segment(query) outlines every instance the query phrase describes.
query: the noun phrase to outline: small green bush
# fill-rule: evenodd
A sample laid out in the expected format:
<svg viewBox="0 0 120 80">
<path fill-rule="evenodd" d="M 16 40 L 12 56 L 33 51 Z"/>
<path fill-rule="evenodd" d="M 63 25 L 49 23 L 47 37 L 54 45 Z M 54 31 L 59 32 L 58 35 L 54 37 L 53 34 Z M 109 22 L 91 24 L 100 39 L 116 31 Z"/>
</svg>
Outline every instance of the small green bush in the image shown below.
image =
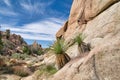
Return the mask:
<svg viewBox="0 0 120 80">
<path fill-rule="evenodd" d="M 13 53 L 11 56 L 11 57 L 16 59 L 20 59 L 20 54 L 18 53 Z"/>
<path fill-rule="evenodd" d="M 18 59 L 24 59 L 30 56 L 26 54 L 14 53 L 11 55 L 11 58 Z"/>
<path fill-rule="evenodd" d="M 52 65 L 41 65 L 39 71 L 39 75 L 45 74 L 52 75 L 56 73 L 57 71 L 57 69 Z"/>
<path fill-rule="evenodd" d="M 29 55 L 27 54 L 20 54 L 20 59 L 23 59 L 24 61 L 24 59 L 29 57 Z"/>
<path fill-rule="evenodd" d="M 74 40 L 74 41 L 78 43 L 78 45 L 82 45 L 80 44 L 82 43 L 84 38 L 83 39 L 82 34 L 80 34 L 76 36 Z"/>
<path fill-rule="evenodd" d="M 24 46 L 22 47 L 23 53 L 30 55 L 29 54 L 31 53 L 28 47 L 29 46 Z"/>
<path fill-rule="evenodd" d="M 38 50 L 37 55 L 40 55 L 44 53 L 42 50 Z"/>
</svg>

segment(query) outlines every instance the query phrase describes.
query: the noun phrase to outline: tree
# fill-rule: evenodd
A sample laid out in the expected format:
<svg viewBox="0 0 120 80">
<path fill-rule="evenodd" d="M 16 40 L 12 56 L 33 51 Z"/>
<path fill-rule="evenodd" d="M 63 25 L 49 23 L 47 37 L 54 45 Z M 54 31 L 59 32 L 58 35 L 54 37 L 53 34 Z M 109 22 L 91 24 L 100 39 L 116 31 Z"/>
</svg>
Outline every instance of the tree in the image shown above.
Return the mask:
<svg viewBox="0 0 120 80">
<path fill-rule="evenodd" d="M 51 48 L 51 50 L 53 50 L 56 56 L 56 64 L 59 70 L 60 69 L 64 66 L 64 65 L 70 61 L 70 58 L 65 52 L 66 49 L 65 44 L 63 40 L 58 39 Z"/>
<path fill-rule="evenodd" d="M 6 38 L 9 39 L 10 35 L 10 30 L 8 28 L 6 31 Z"/>
<path fill-rule="evenodd" d="M 2 36 L 1 30 L 0 32 L 0 54 L 1 54 L 3 47 Z"/>
</svg>

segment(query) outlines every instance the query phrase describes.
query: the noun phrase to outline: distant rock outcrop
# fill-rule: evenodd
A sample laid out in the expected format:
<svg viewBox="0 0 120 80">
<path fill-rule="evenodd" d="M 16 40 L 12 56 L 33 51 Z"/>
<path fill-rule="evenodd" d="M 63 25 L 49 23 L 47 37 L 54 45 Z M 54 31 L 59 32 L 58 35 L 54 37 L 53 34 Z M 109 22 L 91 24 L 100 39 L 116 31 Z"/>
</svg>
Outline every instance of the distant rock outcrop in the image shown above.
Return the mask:
<svg viewBox="0 0 120 80">
<path fill-rule="evenodd" d="M 36 49 L 41 49 L 42 48 L 41 45 L 36 42 L 38 41 L 34 41 L 32 45 L 33 48 Z"/>
<path fill-rule="evenodd" d="M 0 32 L 2 36 L 3 47 L 2 52 L 1 54 L 6 55 L 11 55 L 13 53 L 22 53 L 23 51 L 22 50 L 22 46 L 25 45 L 27 46 L 27 44 L 24 40 L 20 35 L 12 34 L 11 34 L 10 30 L 6 30 L 6 32 L 0 31 Z"/>
<path fill-rule="evenodd" d="M 29 47 L 31 51 L 31 52 L 33 55 L 38 54 L 42 54 L 43 50 L 41 45 L 37 43 L 36 39 L 31 46 L 30 44 Z"/>
</svg>

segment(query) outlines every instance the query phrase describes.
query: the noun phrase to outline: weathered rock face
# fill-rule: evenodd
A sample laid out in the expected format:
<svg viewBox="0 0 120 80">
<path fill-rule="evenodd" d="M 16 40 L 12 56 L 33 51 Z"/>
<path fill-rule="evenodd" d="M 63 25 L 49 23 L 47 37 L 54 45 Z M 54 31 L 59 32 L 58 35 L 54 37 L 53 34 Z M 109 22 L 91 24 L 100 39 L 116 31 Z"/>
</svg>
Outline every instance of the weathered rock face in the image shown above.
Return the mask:
<svg viewBox="0 0 120 80">
<path fill-rule="evenodd" d="M 82 25 L 85 24 L 89 21 L 93 19 L 100 14 L 105 11 L 112 5 L 119 1 L 120 0 L 107 0 L 103 1 L 99 0 L 74 0 L 73 3 L 70 13 L 70 16 L 69 16 L 67 29 L 64 35 L 63 35 L 65 39 L 67 39 L 75 33 L 75 30 L 79 30 L 77 31 L 81 32 L 83 31 L 85 27 Z"/>
<path fill-rule="evenodd" d="M 118 0 L 74 0 L 73 3 L 68 21 L 68 24 L 66 32 L 62 35 L 67 42 L 71 41 L 76 35 L 77 34 L 82 33 L 85 37 L 84 42 L 92 44 L 91 45 L 91 50 L 87 55 L 83 57 L 79 57 L 72 60 L 67 64 L 61 70 L 57 72 L 51 80 L 119 80 L 120 78 L 119 74 L 120 72 L 120 48 L 120 5 L 120 1 Z M 78 55 L 79 53 L 76 44 L 74 44 L 68 49 L 67 53 L 70 54 L 71 58 L 72 58 Z"/>
</svg>

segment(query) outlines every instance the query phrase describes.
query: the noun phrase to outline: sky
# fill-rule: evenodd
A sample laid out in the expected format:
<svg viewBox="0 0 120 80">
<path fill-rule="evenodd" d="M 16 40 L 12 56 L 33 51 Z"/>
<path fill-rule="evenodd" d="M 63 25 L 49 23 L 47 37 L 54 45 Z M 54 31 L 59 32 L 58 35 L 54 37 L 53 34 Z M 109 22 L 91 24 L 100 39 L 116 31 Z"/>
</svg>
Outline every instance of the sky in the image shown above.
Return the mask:
<svg viewBox="0 0 120 80">
<path fill-rule="evenodd" d="M 55 35 L 57 31 L 61 28 L 64 23 L 68 18 L 69 16 L 70 10 L 72 3 L 73 0 L 0 0 L 0 20 L 1 30 L 5 31 L 6 29 L 10 29 L 12 34 L 13 33 L 14 33 L 18 35 L 21 35 L 28 44 L 32 44 L 34 41 L 35 40 L 40 44 L 41 44 L 43 48 L 50 46 L 55 39 Z"/>
</svg>

